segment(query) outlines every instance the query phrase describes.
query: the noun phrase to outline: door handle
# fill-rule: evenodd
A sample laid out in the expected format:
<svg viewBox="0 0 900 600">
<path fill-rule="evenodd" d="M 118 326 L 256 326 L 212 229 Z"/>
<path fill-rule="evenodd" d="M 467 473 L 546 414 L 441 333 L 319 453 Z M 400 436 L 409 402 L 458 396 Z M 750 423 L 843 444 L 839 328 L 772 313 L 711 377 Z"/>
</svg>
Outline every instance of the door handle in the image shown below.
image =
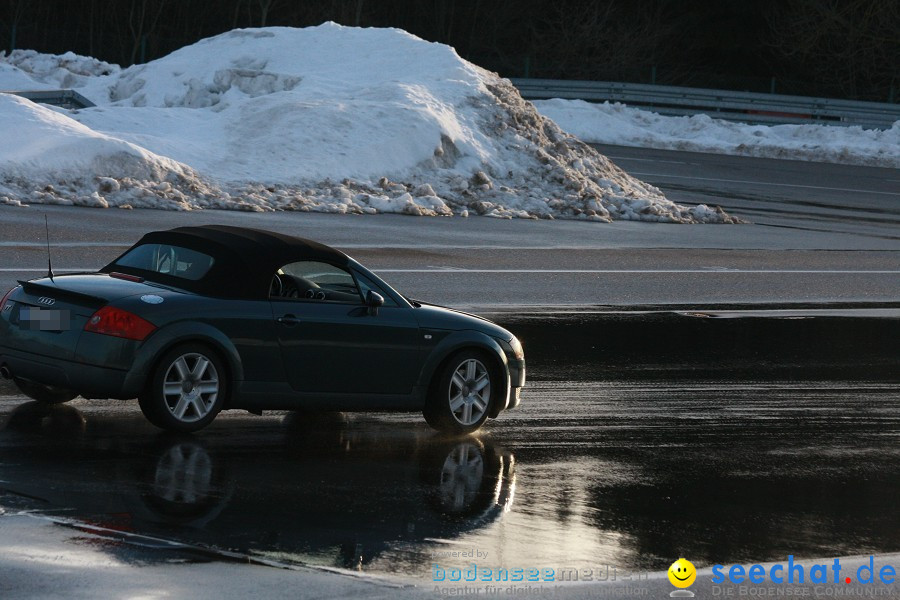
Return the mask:
<svg viewBox="0 0 900 600">
<path fill-rule="evenodd" d="M 291 314 L 287 314 L 277 318 L 276 321 L 287 326 L 293 326 L 301 322 L 295 315 Z"/>
</svg>

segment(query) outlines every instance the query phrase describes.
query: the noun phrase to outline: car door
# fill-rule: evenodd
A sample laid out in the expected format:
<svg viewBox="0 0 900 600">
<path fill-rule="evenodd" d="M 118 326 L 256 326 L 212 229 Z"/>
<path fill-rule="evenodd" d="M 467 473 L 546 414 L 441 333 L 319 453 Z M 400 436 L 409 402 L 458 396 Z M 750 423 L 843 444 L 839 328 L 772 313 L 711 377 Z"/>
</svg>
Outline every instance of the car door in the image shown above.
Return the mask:
<svg viewBox="0 0 900 600">
<path fill-rule="evenodd" d="M 277 273 L 282 285 L 273 284 L 271 302 L 285 370 L 291 387 L 298 392 L 358 394 L 409 394 L 417 378 L 420 364 L 418 323 L 411 308 L 398 305 L 391 300 L 374 313 L 365 306 L 356 281 L 349 271 L 339 266 L 313 261 L 299 261 L 282 267 Z"/>
</svg>

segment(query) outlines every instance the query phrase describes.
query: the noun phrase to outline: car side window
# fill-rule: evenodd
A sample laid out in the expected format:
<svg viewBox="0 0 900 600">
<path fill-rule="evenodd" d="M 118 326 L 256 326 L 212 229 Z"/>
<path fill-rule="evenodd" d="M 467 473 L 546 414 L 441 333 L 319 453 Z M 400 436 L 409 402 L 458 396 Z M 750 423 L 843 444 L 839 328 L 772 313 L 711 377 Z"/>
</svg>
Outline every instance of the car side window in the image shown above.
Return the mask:
<svg viewBox="0 0 900 600">
<path fill-rule="evenodd" d="M 195 281 L 205 276 L 214 263 L 214 259 L 209 255 L 187 248 L 172 245 L 148 243 L 133 248 L 115 261 L 115 265 L 132 268 Z"/>
<path fill-rule="evenodd" d="M 283 265 L 273 276 L 270 288 L 270 297 L 277 298 L 302 299 L 303 300 L 362 304 L 362 297 L 354 279 L 347 270 L 328 263 L 313 261 L 299 261 Z"/>
</svg>

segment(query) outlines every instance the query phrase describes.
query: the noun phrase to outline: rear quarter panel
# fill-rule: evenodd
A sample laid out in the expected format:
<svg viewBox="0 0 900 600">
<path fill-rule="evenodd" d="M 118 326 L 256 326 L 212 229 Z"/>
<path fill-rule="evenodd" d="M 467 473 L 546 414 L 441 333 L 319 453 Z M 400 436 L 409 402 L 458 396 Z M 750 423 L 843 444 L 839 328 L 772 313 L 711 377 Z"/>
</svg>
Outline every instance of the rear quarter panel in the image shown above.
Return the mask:
<svg viewBox="0 0 900 600">
<path fill-rule="evenodd" d="M 134 377 L 129 378 L 129 387 L 141 386 L 161 356 L 175 345 L 194 341 L 204 343 L 218 351 L 227 364 L 233 381 L 282 381 L 285 377 L 280 351 L 276 339 L 275 325 L 269 301 L 261 301 L 217 298 L 173 292 L 157 293 L 164 301 L 158 304 L 148 304 L 139 297 L 131 297 L 112 303 L 117 307 L 130 311 L 153 323 L 158 329 L 145 340 L 136 355 L 133 369 Z"/>
</svg>

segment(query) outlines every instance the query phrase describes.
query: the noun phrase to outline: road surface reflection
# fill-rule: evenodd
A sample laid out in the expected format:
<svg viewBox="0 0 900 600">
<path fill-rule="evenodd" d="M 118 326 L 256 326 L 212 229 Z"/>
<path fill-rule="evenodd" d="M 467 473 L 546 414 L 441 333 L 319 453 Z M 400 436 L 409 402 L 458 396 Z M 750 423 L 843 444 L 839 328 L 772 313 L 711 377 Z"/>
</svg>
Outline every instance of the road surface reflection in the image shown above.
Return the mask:
<svg viewBox="0 0 900 600">
<path fill-rule="evenodd" d="M 201 435 L 164 436 L 144 422 L 137 409 L 123 403 L 81 401 L 48 409 L 19 399 L 0 400 L 0 504 L 56 512 L 109 527 L 281 561 L 430 578 L 434 567 L 528 568 L 661 569 L 682 555 L 697 565 L 873 553 L 900 550 L 900 520 L 894 506 L 900 494 L 900 397 L 893 384 L 854 382 L 563 382 L 536 382 L 526 389 L 521 408 L 500 417 L 478 436 L 450 439 L 435 436 L 416 415 L 311 416 L 298 414 L 257 417 L 226 414 Z"/>
</svg>

